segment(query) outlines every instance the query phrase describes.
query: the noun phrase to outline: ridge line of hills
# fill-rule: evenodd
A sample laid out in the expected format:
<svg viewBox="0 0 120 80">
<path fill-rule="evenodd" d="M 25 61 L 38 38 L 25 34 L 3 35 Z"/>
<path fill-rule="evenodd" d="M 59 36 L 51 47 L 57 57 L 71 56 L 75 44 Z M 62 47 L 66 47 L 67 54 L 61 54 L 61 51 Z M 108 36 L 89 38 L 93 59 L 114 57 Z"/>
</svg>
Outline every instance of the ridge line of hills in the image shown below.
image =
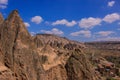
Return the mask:
<svg viewBox="0 0 120 80">
<path fill-rule="evenodd" d="M 48 34 L 38 34 L 32 37 L 26 28 L 17 10 L 13 10 L 10 14 L 7 19 L 3 20 L 5 19 L 3 18 L 1 13 L 0 15 L 0 80 L 105 80 L 104 78 L 107 76 L 102 76 L 102 75 L 98 70 L 97 72 L 95 67 L 92 63 L 91 57 L 91 54 L 89 50 L 90 48 L 92 53 L 93 46 L 94 48 L 96 45 L 96 44 L 91 46 L 91 44 L 89 43 L 83 43 L 75 41 L 70 40 L 63 37 L 59 37 L 54 35 Z M 104 59 L 103 63 L 108 61 Z M 114 45 L 118 48 L 120 46 L 116 45 Z M 96 50 L 99 50 L 99 48 L 96 48 Z"/>
</svg>

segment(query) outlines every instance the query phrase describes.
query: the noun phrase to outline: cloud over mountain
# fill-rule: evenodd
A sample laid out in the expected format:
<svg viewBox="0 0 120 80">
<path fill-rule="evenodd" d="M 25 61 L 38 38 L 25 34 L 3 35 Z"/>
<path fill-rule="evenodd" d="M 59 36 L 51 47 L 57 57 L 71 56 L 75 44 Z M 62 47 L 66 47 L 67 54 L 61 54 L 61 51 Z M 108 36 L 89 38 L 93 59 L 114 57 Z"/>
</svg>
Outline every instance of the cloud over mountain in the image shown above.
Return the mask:
<svg viewBox="0 0 120 80">
<path fill-rule="evenodd" d="M 4 9 L 7 8 L 8 2 L 8 0 L 0 0 L 0 9 Z"/>
<path fill-rule="evenodd" d="M 86 30 L 82 30 L 80 31 L 71 33 L 70 35 L 73 36 L 82 36 L 87 38 L 91 37 L 91 31 Z"/>
<path fill-rule="evenodd" d="M 70 22 L 68 20 L 64 19 L 60 20 L 58 20 L 52 23 L 53 26 L 58 25 L 64 25 L 70 27 L 71 27 L 77 24 L 77 22 L 73 20 Z"/>
<path fill-rule="evenodd" d="M 31 22 L 33 22 L 37 24 L 41 23 L 43 20 L 44 19 L 40 16 L 35 16 L 31 18 Z"/>
<path fill-rule="evenodd" d="M 63 35 L 64 33 L 64 32 L 56 28 L 51 29 L 53 30 L 41 30 L 40 32 L 48 34 L 52 34 L 59 35 Z"/>
<path fill-rule="evenodd" d="M 120 15 L 117 13 L 111 13 L 113 14 L 109 14 L 104 17 L 103 20 L 104 21 L 108 23 L 111 23 L 120 19 Z"/>
<path fill-rule="evenodd" d="M 87 18 L 84 18 L 80 20 L 79 24 L 80 28 L 89 29 L 89 28 L 93 28 L 95 26 L 100 25 L 100 24 L 102 20 L 100 18 L 96 18 L 91 17 Z"/>
<path fill-rule="evenodd" d="M 111 7 L 113 7 L 115 3 L 115 1 L 110 1 L 109 3 L 108 1 L 108 6 Z"/>
</svg>

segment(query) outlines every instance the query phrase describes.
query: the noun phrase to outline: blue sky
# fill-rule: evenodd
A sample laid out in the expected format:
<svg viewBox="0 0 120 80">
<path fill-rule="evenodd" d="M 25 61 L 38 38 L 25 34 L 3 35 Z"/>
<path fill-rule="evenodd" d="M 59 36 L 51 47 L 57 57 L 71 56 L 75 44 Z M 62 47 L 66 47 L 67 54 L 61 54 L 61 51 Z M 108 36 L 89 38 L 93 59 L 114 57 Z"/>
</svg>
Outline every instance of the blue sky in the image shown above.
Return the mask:
<svg viewBox="0 0 120 80">
<path fill-rule="evenodd" d="M 69 38 L 70 39 L 80 41 L 90 41 L 109 40 L 120 40 L 120 0 L 23 0 L 0 0 L 0 11 L 3 15 L 6 18 L 11 11 L 15 9 L 19 9 L 19 13 L 23 20 L 26 26 L 31 34 L 42 33 L 53 34 Z"/>
</svg>

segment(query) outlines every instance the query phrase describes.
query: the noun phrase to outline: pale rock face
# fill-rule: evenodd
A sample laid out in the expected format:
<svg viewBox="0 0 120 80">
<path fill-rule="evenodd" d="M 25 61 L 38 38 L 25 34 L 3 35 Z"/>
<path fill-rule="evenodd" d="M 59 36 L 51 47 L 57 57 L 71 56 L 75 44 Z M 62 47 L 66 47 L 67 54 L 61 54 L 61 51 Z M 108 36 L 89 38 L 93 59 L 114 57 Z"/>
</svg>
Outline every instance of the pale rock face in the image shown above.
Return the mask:
<svg viewBox="0 0 120 80">
<path fill-rule="evenodd" d="M 1 13 L 0 14 L 0 25 L 4 20 L 4 19 Z"/>
<path fill-rule="evenodd" d="M 0 14 L 0 22 L 2 22 L 0 25 L 0 80 L 86 80 L 98 80 L 96 75 L 94 75 L 93 75 L 89 72 L 93 71 L 91 72 L 94 74 L 94 71 L 89 63 L 86 58 L 84 54 L 84 57 L 82 52 L 77 52 L 76 54 L 76 49 L 80 50 L 80 51 L 85 47 L 83 43 L 81 43 L 69 40 L 68 39 L 52 35 L 37 35 L 32 37 L 27 30 L 22 20 L 19 15 L 17 10 L 15 10 L 11 12 L 11 13 L 5 21 Z M 73 66 L 70 64 L 79 65 L 77 66 Z M 71 60 L 71 59 L 73 59 L 72 63 Z M 78 71 L 78 72 L 76 71 L 77 69 Z"/>
<path fill-rule="evenodd" d="M 92 68 L 92 66 L 88 60 L 86 58 L 84 54 L 82 54 L 82 52 L 78 49 L 77 48 L 69 58 L 65 66 L 67 71 L 68 79 L 68 80 L 72 79 L 70 80 L 102 80 L 100 79 L 99 79 Z"/>
<path fill-rule="evenodd" d="M 33 43 L 30 35 L 25 27 L 25 26 L 22 21 L 22 20 L 19 16 L 17 11 L 16 10 L 14 11 L 9 15 L 8 19 L 7 19 L 2 23 L 1 28 L 1 34 L 0 32 L 1 37 L 0 42 L 1 46 L 1 50 L 3 54 L 4 58 L 3 57 L 3 62 L 7 68 L 8 67 L 13 73 L 13 77 L 18 80 L 37 80 L 37 78 L 41 77 L 38 74 L 38 72 L 42 72 L 42 70 L 43 70 L 40 62 L 39 61 L 39 57 L 35 51 L 34 52 L 35 48 L 35 45 Z"/>
<path fill-rule="evenodd" d="M 12 71 L 9 70 L 11 69 L 9 69 L 0 62 L 0 80 L 13 80 L 14 78 L 12 75 Z"/>
</svg>

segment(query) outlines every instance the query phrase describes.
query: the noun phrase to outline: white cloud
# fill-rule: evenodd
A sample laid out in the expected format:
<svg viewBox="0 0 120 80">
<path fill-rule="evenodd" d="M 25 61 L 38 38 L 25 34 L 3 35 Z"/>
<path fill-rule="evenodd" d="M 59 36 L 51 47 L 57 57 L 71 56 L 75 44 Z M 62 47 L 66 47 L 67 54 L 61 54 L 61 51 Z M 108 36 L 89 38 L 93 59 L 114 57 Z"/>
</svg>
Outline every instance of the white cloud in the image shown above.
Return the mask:
<svg viewBox="0 0 120 80">
<path fill-rule="evenodd" d="M 8 0 L 0 0 L 0 4 L 8 4 Z"/>
<path fill-rule="evenodd" d="M 71 27 L 77 24 L 76 21 L 73 20 L 70 22 L 65 19 L 61 19 L 63 20 L 58 20 L 52 23 L 52 25 L 55 25 L 53 26 L 58 25 L 65 25 L 69 27 Z"/>
<path fill-rule="evenodd" d="M 108 6 L 110 7 L 114 7 L 113 6 L 115 3 L 115 1 L 110 1 L 109 3 L 108 1 Z"/>
<path fill-rule="evenodd" d="M 114 13 L 106 15 L 103 19 L 103 21 L 110 23 L 111 23 L 120 19 L 120 15 L 117 13 Z"/>
<path fill-rule="evenodd" d="M 110 31 L 101 31 L 97 33 L 95 33 L 103 37 L 109 36 L 110 35 L 116 32 Z"/>
<path fill-rule="evenodd" d="M 31 36 L 33 36 L 37 34 L 34 32 L 30 32 Z"/>
<path fill-rule="evenodd" d="M 99 38 L 95 40 L 97 41 L 120 41 L 120 37 L 108 37 L 104 38 Z"/>
<path fill-rule="evenodd" d="M 60 30 L 56 28 L 53 28 L 53 29 L 49 31 L 47 30 L 41 30 L 42 33 L 51 34 L 59 35 L 63 35 L 65 33 Z"/>
<path fill-rule="evenodd" d="M 30 24 L 28 22 L 24 22 L 24 23 L 26 27 L 30 27 Z"/>
<path fill-rule="evenodd" d="M 8 0 L 0 0 L 0 9 L 4 9 L 7 8 Z"/>
<path fill-rule="evenodd" d="M 80 31 L 71 33 L 70 35 L 73 36 L 82 36 L 87 38 L 91 37 L 91 31 L 86 30 L 82 30 Z"/>
<path fill-rule="evenodd" d="M 80 27 L 86 29 L 93 28 L 95 26 L 100 25 L 100 24 L 102 20 L 100 18 L 96 18 L 90 17 L 88 18 L 84 18 L 80 20 L 79 25 Z"/>
<path fill-rule="evenodd" d="M 33 18 L 32 16 L 31 22 L 33 22 L 37 24 L 41 23 L 43 20 L 41 16 L 34 16 Z"/>
</svg>

